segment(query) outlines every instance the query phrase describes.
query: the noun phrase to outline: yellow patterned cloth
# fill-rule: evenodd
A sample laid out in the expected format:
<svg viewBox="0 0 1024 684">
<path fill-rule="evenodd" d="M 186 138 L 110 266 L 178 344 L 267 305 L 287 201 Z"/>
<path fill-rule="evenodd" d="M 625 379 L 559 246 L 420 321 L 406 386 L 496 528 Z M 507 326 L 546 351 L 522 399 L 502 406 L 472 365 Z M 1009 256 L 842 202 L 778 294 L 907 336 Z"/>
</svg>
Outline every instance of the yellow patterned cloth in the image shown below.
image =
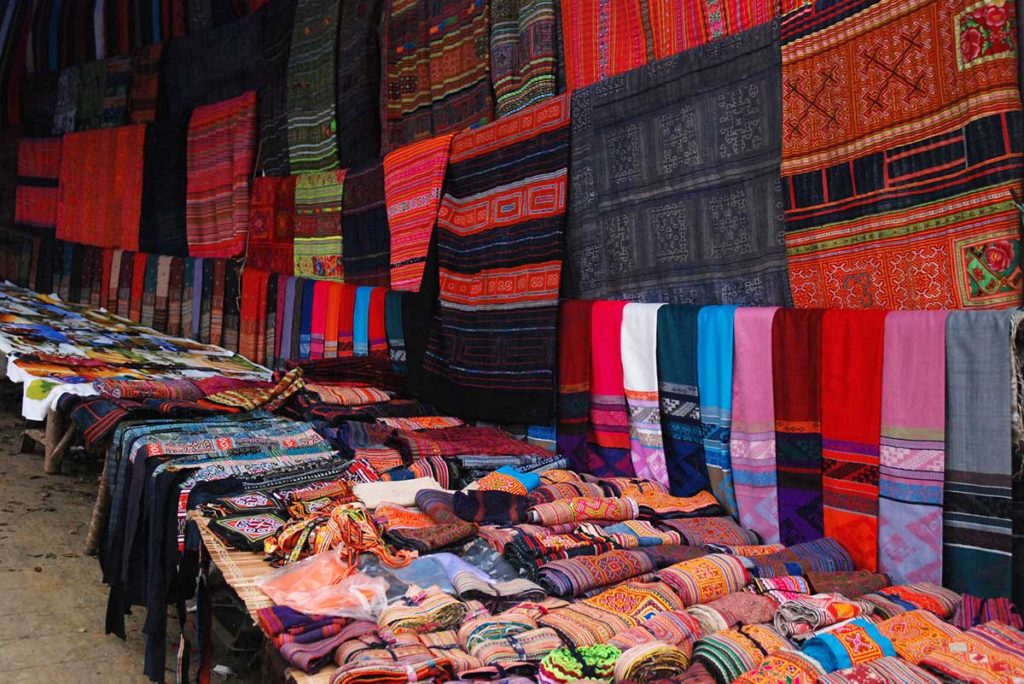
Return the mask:
<svg viewBox="0 0 1024 684">
<path fill-rule="evenodd" d="M 717 554 L 709 555 L 681 562 L 659 571 L 658 576 L 675 590 L 684 605 L 689 606 L 708 602 L 734 592 L 742 590 L 749 580 L 749 575 L 739 557 Z"/>
</svg>

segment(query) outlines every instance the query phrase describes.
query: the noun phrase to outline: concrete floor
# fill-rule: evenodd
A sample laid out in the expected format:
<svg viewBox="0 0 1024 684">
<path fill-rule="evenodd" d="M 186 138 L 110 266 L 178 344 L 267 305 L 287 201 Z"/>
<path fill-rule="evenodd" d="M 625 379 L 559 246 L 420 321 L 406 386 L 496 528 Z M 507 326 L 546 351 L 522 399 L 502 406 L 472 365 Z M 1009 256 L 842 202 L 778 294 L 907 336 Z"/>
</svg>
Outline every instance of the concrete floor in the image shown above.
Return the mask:
<svg viewBox="0 0 1024 684">
<path fill-rule="evenodd" d="M 0 682 L 7 684 L 22 682 L 56 684 L 71 682 L 75 684 L 148 681 L 142 675 L 144 644 L 141 628 L 144 609 L 139 608 L 127 617 L 127 641 L 103 633 L 107 594 L 97 559 L 83 554 L 100 469 L 94 458 L 65 461 L 63 476 L 44 476 L 41 454 L 18 454 L 23 423 L 8 392 L 0 403 Z M 251 680 L 247 676 L 230 678 L 231 684 Z M 173 667 L 173 657 L 168 657 L 168 665 Z"/>
</svg>

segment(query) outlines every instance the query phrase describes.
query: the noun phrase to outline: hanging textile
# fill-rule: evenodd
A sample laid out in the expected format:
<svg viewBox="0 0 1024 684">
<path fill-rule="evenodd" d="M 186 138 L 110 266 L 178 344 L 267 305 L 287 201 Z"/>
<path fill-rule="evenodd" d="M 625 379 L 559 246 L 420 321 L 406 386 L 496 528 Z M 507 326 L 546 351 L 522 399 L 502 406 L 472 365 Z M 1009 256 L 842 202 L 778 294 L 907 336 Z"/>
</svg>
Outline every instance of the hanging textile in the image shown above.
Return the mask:
<svg viewBox="0 0 1024 684">
<path fill-rule="evenodd" d="M 264 12 L 257 12 L 213 29 L 187 35 L 170 41 L 165 48 L 162 60 L 162 86 L 170 115 L 186 115 L 196 107 L 235 98 L 251 90 L 259 90 L 265 81 L 263 54 Z M 280 4 L 283 0 L 275 0 L 273 4 Z"/>
<path fill-rule="evenodd" d="M 373 287 L 361 286 L 356 289 L 353 317 L 353 350 L 355 356 L 369 356 L 369 334 L 370 300 Z"/>
<path fill-rule="evenodd" d="M 290 173 L 287 110 L 288 84 L 287 71 L 297 0 L 275 0 L 266 7 L 263 26 L 262 82 L 259 89 L 258 116 L 260 128 L 260 148 L 259 162 L 264 173 L 275 176 L 286 176 Z"/>
<path fill-rule="evenodd" d="M 381 157 L 380 139 L 381 129 L 380 107 L 381 99 L 381 49 L 378 32 L 383 2 L 379 0 L 355 0 L 341 3 L 339 12 L 336 79 L 337 143 L 342 166 L 350 168 L 366 164 Z"/>
<path fill-rule="evenodd" d="M 943 311 L 890 312 L 885 321 L 881 416 L 879 527 L 878 537 L 879 571 L 890 576 L 893 584 L 920 582 L 942 583 L 942 511 L 945 458 L 945 329 L 947 312 Z"/>
<path fill-rule="evenodd" d="M 556 92 L 556 74 L 559 56 L 556 31 L 557 13 L 557 0 L 491 0 L 490 57 L 490 75 L 495 97 L 495 115 L 500 118 L 554 96 Z"/>
<path fill-rule="evenodd" d="M 628 414 L 624 392 L 620 331 L 626 302 L 596 301 L 591 310 L 590 427 L 588 438 L 591 457 L 585 472 L 600 476 L 616 476 L 635 477 L 635 472 L 631 461 L 628 422 Z"/>
<path fill-rule="evenodd" d="M 84 131 L 98 128 L 102 125 L 105 88 L 106 69 L 103 61 L 92 61 L 79 65 L 78 70 L 79 79 L 77 89 L 77 99 L 75 112 L 76 120 L 75 131 Z"/>
<path fill-rule="evenodd" d="M 697 349 L 698 391 L 700 402 L 700 418 L 703 434 L 704 453 L 711 489 L 722 506 L 731 515 L 737 517 L 737 507 L 734 490 L 732 467 L 729 450 L 732 418 L 733 332 L 736 306 L 708 306 L 701 308 L 698 317 L 698 340 Z"/>
<path fill-rule="evenodd" d="M 419 292 L 441 197 L 441 190 L 448 165 L 450 148 L 454 133 L 427 139 L 388 153 L 384 160 L 384 180 L 390 238 L 390 282 L 393 289 Z"/>
<path fill-rule="evenodd" d="M 383 57 L 385 61 L 383 69 L 385 82 L 382 86 L 384 113 L 384 150 L 389 151 L 429 137 L 485 124 L 493 119 L 493 101 L 489 77 L 488 26 L 489 0 L 443 0 L 439 2 L 424 0 L 409 0 L 391 4 L 390 11 L 385 13 Z"/>
<path fill-rule="evenodd" d="M 35 235 L 52 236 L 56 227 L 59 195 L 59 181 L 61 169 L 61 153 L 62 147 L 60 138 L 22 138 L 18 145 L 17 180 L 14 220 L 15 227 Z"/>
<path fill-rule="evenodd" d="M 259 342 L 259 333 L 261 324 L 265 325 L 265 314 L 267 303 L 267 290 L 270 276 L 268 272 L 247 268 L 242 272 L 240 323 L 238 352 L 243 356 L 261 365 L 265 362 L 263 347 Z"/>
<path fill-rule="evenodd" d="M 574 90 L 640 66 L 656 59 L 661 59 L 699 46 L 705 43 L 741 32 L 770 21 L 776 17 L 777 3 L 773 0 L 741 0 L 725 3 L 718 0 L 650 0 L 646 2 L 615 2 L 584 0 L 562 0 L 561 7 L 567 89 Z"/>
<path fill-rule="evenodd" d="M 330 287 L 330 283 L 318 280 L 313 287 L 313 296 L 310 329 L 310 345 L 309 358 L 314 360 L 324 358 L 324 338 Z"/>
<path fill-rule="evenodd" d="M 97 246 L 138 250 L 143 172 L 144 124 L 121 127 L 67 134 L 63 138 L 57 225 L 57 238 Z"/>
<path fill-rule="evenodd" d="M 822 310 L 779 309 L 775 315 L 772 328 L 772 347 L 777 477 L 780 541 L 788 546 L 817 539 L 823 536 L 823 523 L 821 481 L 821 400 L 820 371 Z"/>
<path fill-rule="evenodd" d="M 309 278 L 343 280 L 342 246 L 342 217 L 343 197 L 346 170 L 313 173 L 298 174 L 295 185 L 295 236 L 293 245 L 294 263 L 294 274 Z"/>
<path fill-rule="evenodd" d="M 402 374 L 407 373 L 407 357 L 405 345 L 403 315 L 403 305 L 402 300 L 404 293 L 388 290 L 385 295 L 385 327 L 387 338 L 387 344 L 392 364 L 392 368 L 395 373 Z"/>
<path fill-rule="evenodd" d="M 294 174 L 331 171 L 338 168 L 339 160 L 336 133 L 336 63 L 339 2 L 335 0 L 298 0 L 291 42 L 287 73 L 287 126 L 290 172 Z"/>
<path fill-rule="evenodd" d="M 589 457 L 588 437 L 589 423 L 589 408 L 591 385 L 591 312 L 594 302 L 578 300 L 562 300 L 560 310 L 558 342 L 559 346 L 558 356 L 557 437 L 558 452 L 567 459 L 570 469 L 579 473 L 588 473 Z"/>
<path fill-rule="evenodd" d="M 324 358 L 331 359 L 337 358 L 337 353 L 340 301 L 343 287 L 341 283 L 329 283 L 327 296 L 323 335 L 324 339 Z"/>
<path fill-rule="evenodd" d="M 777 489 L 772 367 L 772 325 L 777 307 L 740 307 L 734 313 L 734 357 L 732 399 L 733 405 L 733 420 L 729 446 L 734 476 L 735 492 L 740 524 L 756 532 L 765 544 L 779 543 L 779 514 Z"/>
<path fill-rule="evenodd" d="M 1021 220 L 1010 192 L 1020 187 L 1022 152 L 1012 141 L 1021 122 L 1013 3 L 995 0 L 969 4 L 932 0 L 870 2 L 858 0 L 839 12 L 820 4 L 808 5 L 788 17 L 783 26 L 783 174 L 790 281 L 795 305 L 885 309 L 991 307 L 1015 305 L 1021 302 L 1020 240 Z"/>
<path fill-rule="evenodd" d="M 389 283 L 389 260 L 390 238 L 384 191 L 383 161 L 378 160 L 358 169 L 350 169 L 346 176 L 342 206 L 344 227 L 342 249 L 345 279 L 350 283 L 387 287 Z"/>
<path fill-rule="evenodd" d="M 50 135 L 57 105 L 58 93 L 59 73 L 55 71 L 34 74 L 26 80 L 22 98 L 22 129 L 25 135 L 36 137 Z"/>
<path fill-rule="evenodd" d="M 789 299 L 778 184 L 780 106 L 778 26 L 771 24 L 622 75 L 573 94 L 572 168 L 574 185 L 567 229 L 567 244 L 573 289 L 578 296 L 625 298 L 636 301 L 683 303 L 785 304 Z"/>
<path fill-rule="evenodd" d="M 885 310 L 860 311 L 834 309 L 825 311 L 821 324 L 821 435 L 823 519 L 825 535 L 835 538 L 847 549 L 857 568 L 876 571 L 878 558 L 879 445 L 884 348 Z"/>
<path fill-rule="evenodd" d="M 57 95 L 51 132 L 54 136 L 75 131 L 79 80 L 79 66 L 71 66 L 61 71 L 58 82 Z"/>
<path fill-rule="evenodd" d="M 656 481 L 668 488 L 669 480 L 666 467 L 659 406 L 657 363 L 657 336 L 658 310 L 664 305 L 629 303 L 624 307 L 621 330 L 621 342 L 624 390 L 629 412 L 629 424 L 631 459 L 637 477 Z"/>
<path fill-rule="evenodd" d="M 130 90 L 128 96 L 129 119 L 130 123 L 149 123 L 156 119 L 159 94 L 160 68 L 163 44 L 157 43 L 138 49 L 132 57 L 130 82 Z"/>
<path fill-rule="evenodd" d="M 278 177 L 265 176 L 254 178 L 251 188 L 247 264 L 254 268 L 280 274 L 292 272 L 294 267 L 293 248 L 294 236 L 296 176 Z"/>
<path fill-rule="evenodd" d="M 188 123 L 184 117 L 161 117 L 146 125 L 139 249 L 146 252 L 184 256 L 188 255 L 188 239 L 186 225 L 186 205 L 188 174 L 187 139 L 188 135 Z"/>
<path fill-rule="evenodd" d="M 107 127 L 124 125 L 127 120 L 128 88 L 131 78 L 132 61 L 130 57 L 124 56 L 106 58 L 103 62 L 105 69 L 102 126 Z"/>
<path fill-rule="evenodd" d="M 193 256 L 228 258 L 243 254 L 245 249 L 249 208 L 249 182 L 254 162 L 256 126 L 255 116 L 256 92 L 250 91 L 236 98 L 196 108 L 193 112 L 188 127 L 188 142 L 186 215 L 189 253 Z"/>
<path fill-rule="evenodd" d="M 670 490 L 673 495 L 688 497 L 711 488 L 705 460 L 698 388 L 698 307 L 671 305 L 660 308 L 658 313 L 657 344 L 657 359 L 661 422 Z"/>
<path fill-rule="evenodd" d="M 946 452 L 943 515 L 943 586 L 984 598 L 1014 595 L 1012 545 L 1014 497 L 1011 426 L 1014 402 L 1010 340 L 1016 340 L 1015 326 L 1019 321 L 1011 311 L 983 312 L 952 311 L 946 319 Z"/>
<path fill-rule="evenodd" d="M 451 157 L 444 183 L 445 194 L 438 213 L 437 236 L 440 294 L 423 363 L 425 398 L 443 412 L 480 419 L 536 425 L 549 423 L 554 415 L 557 310 L 560 282 L 568 158 L 569 98 L 554 98 L 492 124 L 456 135 L 451 145 Z M 516 163 L 528 157 L 529 164 Z"/>
<path fill-rule="evenodd" d="M 355 303 L 358 286 L 343 284 L 339 301 L 337 346 L 339 358 L 353 357 L 354 339 Z"/>
</svg>

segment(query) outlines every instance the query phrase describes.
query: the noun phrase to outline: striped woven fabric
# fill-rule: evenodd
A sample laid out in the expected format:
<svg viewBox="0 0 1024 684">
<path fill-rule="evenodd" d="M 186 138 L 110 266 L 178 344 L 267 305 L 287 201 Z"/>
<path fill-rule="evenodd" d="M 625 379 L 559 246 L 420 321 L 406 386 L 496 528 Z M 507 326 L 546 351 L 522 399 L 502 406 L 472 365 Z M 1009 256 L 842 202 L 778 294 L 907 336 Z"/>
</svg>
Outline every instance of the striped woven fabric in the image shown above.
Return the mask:
<svg viewBox="0 0 1024 684">
<path fill-rule="evenodd" d="M 490 0 L 490 44 L 491 78 L 496 100 L 496 117 L 506 116 L 554 95 L 556 91 L 557 52 L 557 5 L 556 0 Z"/>
<path fill-rule="evenodd" d="M 60 138 L 23 138 L 18 145 L 17 185 L 16 192 L 14 221 L 17 228 L 35 233 L 52 234 L 56 226 L 59 194 L 59 180 L 61 168 L 61 151 L 62 147 Z"/>
<path fill-rule="evenodd" d="M 453 138 L 443 200 L 439 209 L 437 238 L 440 296 L 423 361 L 423 393 L 428 401 L 444 411 L 484 419 L 539 424 L 549 423 L 554 414 L 556 336 L 568 167 L 569 98 L 559 96 L 484 127 L 460 133 Z"/>
<path fill-rule="evenodd" d="M 339 168 L 339 159 L 336 136 L 335 63 L 339 3 L 335 0 L 298 0 L 295 16 L 287 73 L 287 124 L 290 170 L 292 174 L 327 171 Z"/>
<path fill-rule="evenodd" d="M 770 653 L 779 649 L 793 648 L 788 639 L 771 625 L 744 625 L 734 629 L 705 636 L 696 643 L 692 657 L 706 666 L 716 682 L 732 682 L 742 675 L 758 666 Z"/>
<path fill-rule="evenodd" d="M 186 216 L 189 250 L 191 256 L 218 257 L 227 258 L 240 255 L 244 252 L 249 219 L 249 182 L 254 162 L 256 134 L 256 91 L 249 91 L 240 96 L 211 105 L 199 107 L 193 111 L 188 130 L 188 176 L 186 206 Z"/>
<path fill-rule="evenodd" d="M 344 228 L 343 237 L 343 261 L 346 281 L 357 285 L 388 286 L 390 281 L 389 268 L 390 238 L 384 190 L 383 162 L 378 160 L 358 169 L 350 169 L 345 180 L 343 203 Z"/>
<path fill-rule="evenodd" d="M 579 557 L 552 561 L 539 568 L 537 574 L 539 583 L 552 595 L 565 597 L 578 596 L 593 589 L 618 583 L 653 571 L 654 567 L 649 558 L 641 551 L 615 550 L 600 555 Z"/>
<path fill-rule="evenodd" d="M 293 245 L 294 275 L 321 280 L 341 280 L 343 276 L 342 247 L 342 203 L 346 170 L 298 174 L 295 186 L 295 236 Z"/>
<path fill-rule="evenodd" d="M 716 554 L 711 554 L 702 557 L 684 561 L 660 570 L 658 577 L 672 587 L 686 607 L 708 602 L 734 592 L 741 591 L 750 577 L 739 557 Z"/>
<path fill-rule="evenodd" d="M 128 88 L 131 77 L 132 59 L 126 56 L 110 57 L 103 62 L 105 70 L 102 123 L 102 127 L 111 127 L 125 125 L 127 118 Z"/>
<path fill-rule="evenodd" d="M 418 142 L 388 153 L 384 160 L 384 178 L 388 220 L 390 231 L 390 279 L 392 289 L 419 292 L 429 246 L 441 199 L 441 188 L 449 162 L 449 152 L 454 134 L 446 134 Z"/>
<path fill-rule="evenodd" d="M 133 123 L 147 123 L 156 119 L 159 90 L 161 58 L 164 47 L 160 42 L 143 47 L 136 51 L 132 58 L 130 89 L 128 95 L 129 121 Z"/>
</svg>

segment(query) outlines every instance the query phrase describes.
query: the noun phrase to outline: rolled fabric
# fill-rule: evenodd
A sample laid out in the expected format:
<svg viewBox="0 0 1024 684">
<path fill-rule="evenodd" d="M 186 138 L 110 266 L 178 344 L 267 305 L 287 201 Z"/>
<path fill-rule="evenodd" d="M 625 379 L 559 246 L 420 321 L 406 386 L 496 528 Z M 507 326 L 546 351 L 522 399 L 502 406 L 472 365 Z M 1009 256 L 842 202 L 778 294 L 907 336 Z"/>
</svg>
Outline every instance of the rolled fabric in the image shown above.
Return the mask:
<svg viewBox="0 0 1024 684">
<path fill-rule="evenodd" d="M 779 603 L 771 597 L 751 592 L 741 591 L 728 594 L 705 604 L 699 604 L 687 608 L 687 613 L 699 623 L 705 635 L 729 629 L 739 624 L 759 624 L 772 622 Z"/>
<path fill-rule="evenodd" d="M 889 656 L 895 656 L 896 652 L 891 641 L 880 633 L 875 625 L 867 619 L 857 618 L 831 631 L 821 633 L 807 640 L 802 647 L 803 654 L 817 661 L 826 674 L 841 669 Z"/>
<path fill-rule="evenodd" d="M 436 588 L 425 590 L 411 589 L 402 603 L 396 603 L 389 606 L 379 615 L 378 624 L 382 627 L 386 627 L 398 634 L 409 632 L 418 633 L 458 628 L 468 612 L 466 604 L 442 592 Z"/>
<path fill-rule="evenodd" d="M 878 631 L 892 642 L 898 656 L 915 665 L 920 663 L 927 654 L 936 649 L 945 648 L 951 643 L 960 639 L 963 633 L 960 629 L 943 621 L 930 612 L 918 609 L 878 622 Z"/>
<path fill-rule="evenodd" d="M 744 557 L 752 557 L 768 555 L 780 552 L 785 550 L 785 546 L 781 544 L 761 545 L 736 545 L 706 544 L 705 546 L 708 551 L 712 553 L 719 553 Z"/>
<path fill-rule="evenodd" d="M 659 571 L 658 577 L 672 587 L 685 607 L 708 602 L 734 592 L 740 591 L 748 583 L 749 575 L 742 563 L 737 557 L 715 554 L 711 554 L 700 558 L 684 561 Z"/>
<path fill-rule="evenodd" d="M 380 661 L 371 663 L 357 662 L 342 666 L 331 675 L 330 684 L 405 684 L 410 681 L 446 681 L 454 675 L 451 663 L 448 659 L 429 659 L 417 658 L 407 662 L 394 662 Z"/>
<path fill-rule="evenodd" d="M 418 635 L 421 642 L 436 659 L 446 659 L 451 662 L 453 670 L 457 674 L 483 666 L 482 662 L 464 650 L 459 640 L 456 630 L 437 631 Z"/>
<path fill-rule="evenodd" d="M 769 653 L 782 649 L 792 649 L 792 645 L 787 638 L 770 625 L 745 625 L 734 629 L 708 635 L 699 640 L 694 648 L 693 659 L 702 663 L 717 682 L 732 682 L 742 675 L 758 666 Z"/>
<path fill-rule="evenodd" d="M 471 651 L 472 655 L 478 658 L 487 665 L 494 665 L 502 663 L 527 662 L 539 662 L 551 651 L 562 646 L 562 640 L 552 628 L 542 627 L 514 635 L 495 637 L 483 642 Z"/>
<path fill-rule="evenodd" d="M 778 684 L 782 682 L 786 684 L 817 684 L 820 676 L 825 674 L 817 662 L 797 651 L 786 649 L 781 649 L 772 652 L 755 668 L 738 678 L 735 684 Z"/>
<path fill-rule="evenodd" d="M 655 641 L 681 647 L 689 656 L 692 652 L 693 644 L 702 636 L 700 623 L 689 614 L 689 609 L 683 610 L 664 610 L 638 625 L 617 634 L 608 643 L 624 650 Z"/>
<path fill-rule="evenodd" d="M 827 537 L 821 539 L 794 545 L 779 553 L 750 558 L 754 566 L 750 573 L 756 577 L 773 577 L 796 574 L 798 575 L 811 570 L 824 572 L 835 571 L 854 571 L 853 563 L 848 553 L 836 540 Z"/>
<path fill-rule="evenodd" d="M 605 496 L 604 490 L 599 485 L 585 482 L 579 481 L 575 482 L 560 482 L 543 484 L 530 492 L 530 504 L 548 503 L 559 499 L 579 497 L 590 497 L 599 498 Z"/>
<path fill-rule="evenodd" d="M 913 664 L 906 662 L 899 658 L 889 656 L 880 659 L 818 677 L 819 684 L 861 684 L 876 682 L 880 684 L 892 682 L 902 684 L 941 684 L 941 680 Z"/>
<path fill-rule="evenodd" d="M 812 593 L 837 593 L 849 598 L 857 598 L 865 594 L 883 589 L 891 584 L 887 575 L 862 570 L 840 572 L 825 572 L 809 571 L 804 574 L 814 591 Z"/>
<path fill-rule="evenodd" d="M 597 520 L 619 521 L 636 519 L 639 515 L 639 507 L 632 498 L 603 498 L 575 497 L 532 506 L 527 513 L 530 522 L 547 526 L 565 523 L 576 523 Z"/>
<path fill-rule="evenodd" d="M 538 581 L 550 594 L 563 597 L 579 596 L 593 589 L 628 580 L 653 571 L 654 567 L 649 558 L 641 552 L 622 550 L 615 550 L 600 555 L 551 561 L 538 569 Z"/>
<path fill-rule="evenodd" d="M 775 627 L 788 636 L 795 638 L 804 637 L 822 628 L 862 615 L 870 615 L 872 611 L 871 604 L 861 601 L 848 599 L 838 594 L 815 594 L 793 598 L 780 605 L 774 617 Z"/>
<path fill-rule="evenodd" d="M 624 652 L 615 665 L 615 680 L 621 682 L 625 681 L 643 683 L 681 675 L 690 665 L 690 656 L 679 647 L 661 642 L 652 642 L 631 648 Z"/>
<path fill-rule="evenodd" d="M 468 492 L 455 492 L 453 500 L 453 509 L 456 516 L 462 520 L 469 522 L 507 524 L 512 525 L 527 521 L 527 508 L 529 501 L 526 496 L 520 496 L 501 491 L 487 491 L 476 490 Z"/>
<path fill-rule="evenodd" d="M 766 578 L 753 578 L 745 591 L 768 596 L 780 603 L 802 595 L 808 595 L 814 593 L 808 580 L 801 576 L 794 575 Z"/>
<path fill-rule="evenodd" d="M 946 619 L 950 617 L 961 600 L 961 595 L 947 588 L 927 582 L 920 582 L 905 585 L 891 586 L 879 591 L 878 593 L 912 607 L 928 610 L 941 618 Z"/>
<path fill-rule="evenodd" d="M 1021 647 L 1022 632 L 996 622 L 989 622 L 964 632 L 960 639 L 944 647 L 936 649 L 927 654 L 921 663 L 922 667 L 941 674 L 944 680 L 969 682 L 973 684 L 989 684 L 993 682 L 1015 682 L 1024 677 L 1024 658 Z"/>
<path fill-rule="evenodd" d="M 693 517 L 695 518 L 676 519 L 663 521 L 661 524 L 678 532 L 682 535 L 685 543 L 696 546 L 703 546 L 709 544 L 736 546 L 755 545 L 759 541 L 755 533 L 737 525 L 733 519 L 728 517 Z"/>
<path fill-rule="evenodd" d="M 622 651 L 614 646 L 605 644 L 575 649 L 559 648 L 552 651 L 544 657 L 539 666 L 536 681 L 540 684 L 567 684 L 584 679 L 594 682 L 611 682 L 615 674 L 616 661 L 621 657 Z"/>
</svg>

